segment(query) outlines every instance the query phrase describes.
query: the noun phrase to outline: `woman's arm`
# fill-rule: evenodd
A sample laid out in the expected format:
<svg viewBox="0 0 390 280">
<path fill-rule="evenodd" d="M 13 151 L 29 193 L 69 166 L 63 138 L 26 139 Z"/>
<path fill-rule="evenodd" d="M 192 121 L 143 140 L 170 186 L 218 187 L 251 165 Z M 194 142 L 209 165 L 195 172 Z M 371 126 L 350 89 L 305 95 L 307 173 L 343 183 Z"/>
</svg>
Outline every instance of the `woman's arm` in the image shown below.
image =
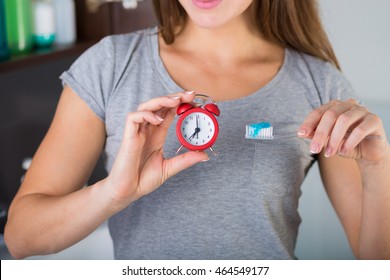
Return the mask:
<svg viewBox="0 0 390 280">
<path fill-rule="evenodd" d="M 301 126 L 301 134 L 305 133 L 305 137 L 312 138 L 311 149 L 314 154 L 324 150 L 319 156 L 319 163 L 321 174 L 325 187 L 333 205 L 344 227 L 355 256 L 364 259 L 390 259 L 390 149 L 382 123 L 380 119 L 352 100 L 344 101 L 333 101 L 313 111 Z"/>
<path fill-rule="evenodd" d="M 12 255 L 17 258 L 23 258 L 31 255 L 52 253 L 62 250 L 84 238 L 109 217 L 126 207 L 133 201 L 156 189 L 168 178 L 178 172 L 198 162 L 207 159 L 207 155 L 203 153 L 189 152 L 170 159 L 163 159 L 162 148 L 168 127 L 173 119 L 175 109 L 181 101 L 186 102 L 192 101 L 194 95 L 181 93 L 174 96 L 157 98 L 140 105 L 139 111 L 128 113 L 122 143 L 112 169 L 108 177 L 92 186 L 83 188 L 101 153 L 106 137 L 104 124 L 92 111 L 70 88 L 66 87 L 62 95 L 52 124 L 33 160 L 20 189 L 11 205 L 5 232 L 5 241 Z"/>
<path fill-rule="evenodd" d="M 389 163 L 371 169 L 359 168 L 358 164 L 353 160 L 335 156 L 326 158 L 323 154 L 319 156 L 319 164 L 323 182 L 330 199 L 347 234 L 352 250 L 357 258 L 368 259 L 390 259 L 390 180 L 389 175 L 390 167 Z"/>
<path fill-rule="evenodd" d="M 101 152 L 105 141 L 105 129 L 104 124 L 92 111 L 70 88 L 66 87 L 62 94 L 52 123 L 48 132 L 36 153 L 31 165 L 19 190 L 10 207 L 8 220 L 5 230 L 5 241 L 12 255 L 17 258 L 22 258 L 30 255 L 52 253 L 71 245 L 86 236 L 96 228 L 106 217 L 99 206 L 104 198 L 100 196 L 96 188 L 86 188 L 81 190 L 90 175 Z"/>
</svg>

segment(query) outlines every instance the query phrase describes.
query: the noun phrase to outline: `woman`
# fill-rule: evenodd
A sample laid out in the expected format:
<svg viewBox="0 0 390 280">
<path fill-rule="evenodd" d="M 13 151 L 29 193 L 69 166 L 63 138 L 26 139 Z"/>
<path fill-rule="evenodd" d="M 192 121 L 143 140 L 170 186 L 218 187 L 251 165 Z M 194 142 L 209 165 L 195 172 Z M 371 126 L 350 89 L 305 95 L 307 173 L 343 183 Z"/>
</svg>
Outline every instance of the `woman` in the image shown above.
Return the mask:
<svg viewBox="0 0 390 280">
<path fill-rule="evenodd" d="M 232 1 L 216 0 L 154 1 L 161 27 L 130 34 L 108 37 L 82 55 L 61 77 L 65 86 L 51 127 L 35 156 L 24 181 L 11 206 L 5 236 L 10 252 L 17 258 L 59 251 L 81 240 L 108 219 L 116 257 L 122 259 L 294 259 L 294 249 L 300 220 L 297 210 L 301 182 L 314 160 L 318 159 L 324 185 L 343 225 L 354 253 L 359 258 L 390 258 L 390 187 L 390 151 L 381 120 L 356 102 L 351 87 L 337 69 L 338 63 L 319 21 L 315 1 L 257 0 Z M 175 112 L 180 103 L 194 101 L 195 91 L 205 93 L 218 103 L 221 112 L 219 137 L 214 147 L 220 156 L 210 156 L 205 152 L 185 152 L 175 156 L 179 144 L 175 135 Z M 295 129 L 298 137 L 268 141 L 244 139 L 245 125 L 267 121 L 283 134 Z M 87 188 L 82 189 L 103 149 L 106 156 L 107 178 Z"/>
</svg>

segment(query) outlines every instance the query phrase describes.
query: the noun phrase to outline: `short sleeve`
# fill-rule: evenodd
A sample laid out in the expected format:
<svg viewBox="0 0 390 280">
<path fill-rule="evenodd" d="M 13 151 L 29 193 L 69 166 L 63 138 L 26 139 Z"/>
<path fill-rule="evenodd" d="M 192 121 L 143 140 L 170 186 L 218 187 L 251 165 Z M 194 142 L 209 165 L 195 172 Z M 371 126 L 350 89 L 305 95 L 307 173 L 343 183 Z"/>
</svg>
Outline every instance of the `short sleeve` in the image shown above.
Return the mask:
<svg viewBox="0 0 390 280">
<path fill-rule="evenodd" d="M 360 103 L 360 100 L 356 93 L 351 84 L 347 79 L 342 72 L 329 62 L 325 62 L 317 58 L 311 57 L 313 56 L 303 55 L 304 60 L 309 70 L 316 91 L 318 96 L 317 97 L 318 99 L 315 107 L 325 104 L 334 99 L 345 100 L 352 98 L 356 100 Z"/>
<path fill-rule="evenodd" d="M 108 98 L 113 89 L 115 65 L 114 54 L 114 46 L 110 37 L 106 37 L 83 53 L 72 65 L 68 70 L 61 74 L 60 78 L 62 81 L 63 86 L 67 85 L 72 88 L 78 96 L 80 96 L 99 118 L 105 121 L 105 110 Z"/>
</svg>

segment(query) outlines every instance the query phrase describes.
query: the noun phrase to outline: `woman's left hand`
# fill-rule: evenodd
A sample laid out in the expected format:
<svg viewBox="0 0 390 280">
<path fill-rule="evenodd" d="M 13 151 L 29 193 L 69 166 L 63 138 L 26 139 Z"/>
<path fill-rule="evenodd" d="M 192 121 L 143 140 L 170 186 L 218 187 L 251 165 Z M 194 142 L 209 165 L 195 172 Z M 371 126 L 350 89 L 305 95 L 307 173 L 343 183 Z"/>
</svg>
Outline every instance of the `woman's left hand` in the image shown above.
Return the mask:
<svg viewBox="0 0 390 280">
<path fill-rule="evenodd" d="M 376 115 L 372 113 L 352 99 L 349 99 L 345 101 L 333 100 L 326 104 L 317 108 L 310 113 L 300 127 L 298 133 L 300 137 L 311 138 L 310 151 L 316 154 L 320 153 L 323 149 L 326 157 L 337 155 L 348 158 L 352 158 L 363 164 L 376 164 L 381 162 L 388 154 L 389 145 L 387 141 L 385 131 L 381 119 Z"/>
</svg>

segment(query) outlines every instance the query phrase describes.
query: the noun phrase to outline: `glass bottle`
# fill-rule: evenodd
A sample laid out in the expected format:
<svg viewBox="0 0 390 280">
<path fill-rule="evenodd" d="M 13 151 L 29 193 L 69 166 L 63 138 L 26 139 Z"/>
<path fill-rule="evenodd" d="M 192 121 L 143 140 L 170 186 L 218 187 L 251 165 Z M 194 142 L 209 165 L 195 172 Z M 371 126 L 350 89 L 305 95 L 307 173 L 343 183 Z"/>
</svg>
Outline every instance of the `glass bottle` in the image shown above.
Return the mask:
<svg viewBox="0 0 390 280">
<path fill-rule="evenodd" d="M 75 43 L 76 39 L 76 24 L 75 5 L 74 0 L 54 0 L 55 13 L 56 19 L 56 36 L 55 43 L 57 44 L 66 45 Z"/>
<path fill-rule="evenodd" d="M 4 4 L 4 0 L 0 0 L 0 62 L 9 58 L 9 51 L 7 43 L 6 33 L 5 16 Z"/>
<path fill-rule="evenodd" d="M 6 27 L 7 36 L 7 40 L 10 51 L 14 54 L 26 53 L 31 51 L 33 45 L 32 34 L 32 19 L 31 0 L 5 0 Z"/>
<path fill-rule="evenodd" d="M 53 2 L 49 0 L 33 0 L 33 23 L 34 21 L 33 36 L 34 44 L 38 47 L 48 47 L 54 42 L 56 34 L 55 19 L 55 13 L 54 9 Z"/>
</svg>

